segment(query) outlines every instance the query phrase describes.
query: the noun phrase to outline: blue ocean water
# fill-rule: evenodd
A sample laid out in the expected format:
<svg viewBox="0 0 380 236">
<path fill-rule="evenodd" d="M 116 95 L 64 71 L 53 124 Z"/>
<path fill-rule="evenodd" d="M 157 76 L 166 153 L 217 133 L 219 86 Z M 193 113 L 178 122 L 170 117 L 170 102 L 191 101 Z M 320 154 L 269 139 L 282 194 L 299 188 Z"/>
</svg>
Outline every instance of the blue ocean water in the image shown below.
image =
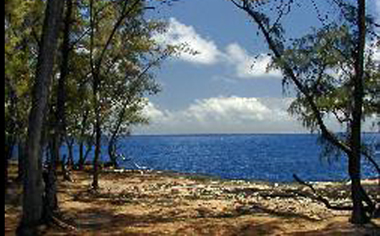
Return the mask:
<svg viewBox="0 0 380 236">
<path fill-rule="evenodd" d="M 174 135 L 152 136 L 130 136 L 119 141 L 119 152 L 130 158 L 139 165 L 156 170 L 166 170 L 210 175 L 228 179 L 262 180 L 276 182 L 284 182 L 293 181 L 293 173 L 306 180 L 311 181 L 343 180 L 348 179 L 347 170 L 347 162 L 345 156 L 332 161 L 320 157 L 321 147 L 318 141 L 317 135 L 309 134 L 220 134 L 216 135 Z M 375 170 L 367 161 L 363 160 L 362 177 L 372 177 L 376 176 Z M 372 144 L 380 142 L 380 134 L 371 133 L 364 136 L 367 143 Z M 133 168 L 130 161 L 120 161 L 121 166 L 127 168 Z M 107 161 L 107 153 L 104 147 L 102 153 L 103 161 Z M 380 163 L 380 153 L 376 153 L 376 158 Z M 78 148 L 74 148 L 74 155 L 77 156 Z"/>
<path fill-rule="evenodd" d="M 151 135 L 131 136 L 119 140 L 118 151 L 132 161 L 119 161 L 120 166 L 127 169 L 136 169 L 134 163 L 153 170 L 165 170 L 186 173 L 203 174 L 228 179 L 261 180 L 275 182 L 293 182 L 293 173 L 308 181 L 348 180 L 346 156 L 331 159 L 321 158 L 320 154 L 322 149 L 317 135 L 309 134 L 213 134 L 211 135 Z M 365 133 L 364 140 L 370 146 L 378 145 L 375 160 L 380 164 L 380 133 Z M 376 170 L 369 162 L 363 159 L 362 166 L 362 177 L 377 177 Z M 108 162 L 107 146 L 103 145 L 102 149 L 101 162 Z M 77 161 L 79 155 L 78 144 L 73 147 L 74 160 Z M 67 149 L 64 145 L 61 150 L 61 155 L 67 155 Z M 91 150 L 87 161 L 91 161 L 93 156 L 93 150 Z M 17 147 L 13 155 L 17 158 Z"/>
</svg>

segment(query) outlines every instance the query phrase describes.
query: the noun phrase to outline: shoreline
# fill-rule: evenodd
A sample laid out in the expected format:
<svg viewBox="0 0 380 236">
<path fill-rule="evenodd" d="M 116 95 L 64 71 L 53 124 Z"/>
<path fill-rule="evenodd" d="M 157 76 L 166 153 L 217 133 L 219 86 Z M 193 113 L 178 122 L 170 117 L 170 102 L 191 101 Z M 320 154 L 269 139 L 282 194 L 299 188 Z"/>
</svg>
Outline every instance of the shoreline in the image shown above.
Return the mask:
<svg viewBox="0 0 380 236">
<path fill-rule="evenodd" d="M 374 219 L 372 223 L 361 228 L 354 227 L 348 223 L 349 211 L 337 211 L 328 209 L 321 203 L 305 196 L 311 192 L 305 186 L 295 183 L 287 184 L 253 181 L 217 179 L 202 175 L 186 174 L 176 172 L 146 171 L 133 170 L 120 172 L 110 171 L 102 171 L 99 177 L 100 189 L 95 192 L 90 190 L 92 179 L 90 168 L 88 165 L 85 171 L 71 170 L 73 182 L 63 181 L 63 177 L 58 171 L 58 200 L 64 222 L 76 228 L 76 232 L 58 227 L 41 227 L 41 235 L 92 235 L 96 234 L 141 235 L 253 235 L 302 235 L 306 234 L 317 235 L 322 232 L 326 235 L 336 235 L 342 232 L 347 232 L 353 235 L 371 235 L 380 229 L 380 219 Z M 21 216 L 21 183 L 16 181 L 17 170 L 15 165 L 10 165 L 10 182 L 5 201 L 5 235 L 13 235 Z M 349 195 L 349 186 L 343 183 L 322 183 L 315 184 L 314 188 L 334 204 L 345 205 L 350 204 Z M 376 183 L 363 186 L 370 192 L 373 197 L 379 198 Z"/>
<path fill-rule="evenodd" d="M 294 181 L 275 181 L 260 179 L 255 179 L 233 178 L 225 178 L 215 175 L 203 173 L 199 173 L 185 172 L 170 170 L 141 170 L 137 169 L 119 168 L 115 169 L 111 168 L 104 168 L 105 173 L 110 173 L 114 172 L 118 173 L 129 172 L 141 172 L 162 174 L 170 176 L 183 176 L 191 178 L 202 179 L 210 179 L 222 181 L 239 181 L 256 183 L 271 184 L 297 184 L 297 181 L 293 180 Z M 304 181 L 312 184 L 325 183 L 346 183 L 350 182 L 350 178 L 342 180 L 304 180 Z M 361 181 L 368 182 L 372 182 L 380 181 L 380 177 L 376 176 L 363 178 L 362 177 Z M 86 168 L 92 168 L 91 165 Z"/>
<path fill-rule="evenodd" d="M 133 172 L 147 172 L 147 173 L 151 172 L 155 173 L 160 174 L 176 176 L 182 176 L 199 179 L 210 179 L 222 181 L 239 181 L 256 183 L 271 184 L 297 184 L 297 180 L 296 182 L 293 178 L 293 181 L 275 181 L 260 179 L 255 179 L 233 178 L 235 179 L 229 178 L 224 178 L 220 176 L 210 174 L 202 173 L 198 173 L 184 172 L 172 170 L 145 170 L 125 168 L 121 167 L 116 169 L 107 167 L 101 167 L 102 172 L 106 173 L 110 173 L 114 172 L 116 173 Z M 313 184 L 324 183 L 349 183 L 350 179 L 348 178 L 343 180 L 304 180 L 305 182 Z M 362 178 L 361 181 L 365 183 L 372 182 L 380 182 L 380 176 L 370 177 Z M 17 159 L 10 159 L 9 162 L 9 166 L 13 165 L 13 166 L 17 167 L 18 161 Z M 92 164 L 85 163 L 84 170 L 87 171 L 92 169 Z"/>
</svg>

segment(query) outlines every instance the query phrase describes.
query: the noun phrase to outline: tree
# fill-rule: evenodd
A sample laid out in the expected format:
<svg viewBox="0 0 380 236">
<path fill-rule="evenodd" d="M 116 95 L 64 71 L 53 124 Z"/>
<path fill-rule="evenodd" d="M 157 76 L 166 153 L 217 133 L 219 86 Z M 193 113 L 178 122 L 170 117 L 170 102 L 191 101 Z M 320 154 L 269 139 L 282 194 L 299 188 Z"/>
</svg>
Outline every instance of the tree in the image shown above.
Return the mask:
<svg viewBox="0 0 380 236">
<path fill-rule="evenodd" d="M 112 134 L 109 147 L 117 147 L 117 138 L 129 132 L 131 124 L 147 122 L 140 112 L 147 101 L 142 97 L 158 92 L 158 88 L 149 69 L 158 64 L 171 50 L 162 51 L 152 39 L 152 34 L 164 26 L 160 23 L 144 20 L 144 10 L 151 8 L 145 6 L 145 1 L 137 0 L 132 2 L 119 0 L 111 1 L 52 1 L 6 1 L 5 36 L 6 97 L 5 101 L 6 139 L 6 154 L 10 156 L 17 141 L 20 158 L 25 152 L 25 168 L 19 168 L 20 176 L 24 174 L 24 214 L 19 229 L 19 234 L 29 234 L 34 226 L 44 220 L 50 221 L 57 207 L 56 188 L 56 163 L 60 156 L 59 150 L 64 139 L 71 147 L 79 142 L 81 149 L 80 163 L 83 164 L 94 144 L 96 148 L 94 168 L 97 172 L 102 134 Z M 48 174 L 42 174 L 42 154 L 47 148 Z M 65 19 L 61 20 L 65 2 L 66 10 Z M 39 27 L 43 17 L 45 11 L 44 27 Z M 55 49 L 57 44 L 62 44 L 58 54 Z M 29 113 L 28 128 L 24 124 L 27 119 Z M 85 143 L 87 144 L 86 154 L 83 149 Z M 62 37 L 57 33 L 62 29 Z M 45 194 L 43 190 L 43 180 L 45 184 Z M 117 120 L 116 125 L 110 123 Z M 4 158 L 7 166 L 8 158 Z"/>
<path fill-rule="evenodd" d="M 66 91 L 66 79 L 69 72 L 69 58 L 71 49 L 70 46 L 70 38 L 73 10 L 73 0 L 66 0 L 66 10 L 64 19 L 63 36 L 61 48 L 61 58 L 60 71 L 57 85 L 56 106 L 52 116 L 53 124 L 50 145 L 51 153 L 48 167 L 48 171 L 45 182 L 45 214 L 46 212 L 45 218 L 52 219 L 54 212 L 58 211 L 57 192 L 56 175 L 57 163 L 60 158 L 60 149 L 62 141 L 66 133 L 65 113 Z"/>
<path fill-rule="evenodd" d="M 93 102 L 95 118 L 94 128 L 95 132 L 95 153 L 93 165 L 94 166 L 93 175 L 93 181 L 92 186 L 95 190 L 99 188 L 98 182 L 99 168 L 99 161 L 101 149 L 101 138 L 102 134 L 101 123 L 101 119 L 102 105 L 100 99 L 101 79 L 101 69 L 104 58 L 106 54 L 106 51 L 109 47 L 117 31 L 122 24 L 125 19 L 134 9 L 140 1 L 136 1 L 130 6 L 126 0 L 121 5 L 121 11 L 111 31 L 105 36 L 105 40 L 101 40 L 101 41 L 97 43 L 103 46 L 100 49 L 100 54 L 96 55 L 94 52 L 95 38 L 95 30 L 97 30 L 99 26 L 99 19 L 95 18 L 97 17 L 95 5 L 93 0 L 91 0 L 89 8 L 90 26 L 90 61 L 92 81 Z"/>
<path fill-rule="evenodd" d="M 137 0 L 129 2 L 125 1 L 98 2 L 90 1 L 88 9 L 90 36 L 83 43 L 88 50 L 89 58 L 92 96 L 91 103 L 94 117 L 93 126 L 95 137 L 95 151 L 93 165 L 93 181 L 92 185 L 94 189 L 98 189 L 99 162 L 101 151 L 101 139 L 105 136 L 111 137 L 110 142 L 110 158 L 114 159 L 114 148 L 116 144 L 116 137 L 124 130 L 123 126 L 144 122 L 138 113 L 143 107 L 143 95 L 157 92 L 157 85 L 148 71 L 153 66 L 158 65 L 154 61 L 167 51 L 162 52 L 152 39 L 152 33 L 162 28 L 162 24 L 154 22 L 149 22 L 144 19 L 143 14 L 146 9 L 151 9 L 141 0 Z M 116 119 L 116 125 L 105 125 L 111 120 Z M 146 66 L 147 70 L 143 72 Z"/>
<path fill-rule="evenodd" d="M 341 26 L 335 25 L 326 26 L 315 34 L 306 36 L 295 42 L 292 48 L 286 50 L 283 35 L 284 30 L 279 22 L 286 9 L 290 8 L 291 1 L 281 10 L 279 16 L 271 26 L 269 18 L 259 10 L 260 6 L 266 4 L 260 1 L 243 0 L 239 2 L 231 0 L 234 5 L 246 12 L 257 25 L 264 37 L 272 53 L 273 67 L 279 68 L 283 73 L 285 83 L 292 83 L 296 89 L 297 98 L 289 110 L 294 114 L 299 114 L 304 125 L 312 130 L 317 130 L 328 145 L 346 154 L 348 158 L 348 172 L 352 182 L 351 187 L 351 193 L 353 205 L 352 214 L 350 221 L 355 224 L 360 224 L 368 222 L 374 210 L 374 205 L 361 185 L 360 180 L 361 158 L 362 154 L 361 125 L 363 118 L 364 97 L 366 92 L 364 81 L 373 79 L 376 71 L 366 71 L 365 59 L 366 29 L 370 27 L 365 12 L 365 0 L 358 0 L 356 7 L 338 0 L 333 2 L 338 4 L 347 22 Z M 347 126 L 347 135 L 343 137 L 337 135 L 328 129 L 325 120 L 328 114 L 332 114 L 339 121 Z M 330 72 L 338 70 L 343 72 L 343 76 L 333 76 Z"/>
<path fill-rule="evenodd" d="M 18 229 L 18 235 L 34 235 L 35 227 L 40 224 L 43 216 L 43 194 L 41 148 L 41 137 L 43 126 L 44 118 L 49 92 L 50 83 L 52 79 L 55 54 L 57 44 L 59 29 L 64 2 L 59 0 L 49 0 L 46 7 L 44 24 L 41 38 L 41 42 L 39 50 L 38 59 L 35 82 L 33 87 L 32 100 L 32 106 L 29 116 L 29 120 L 27 142 L 27 157 L 25 161 L 25 175 L 23 189 L 23 214 L 21 223 Z"/>
<path fill-rule="evenodd" d="M 7 167 L 8 160 L 13 154 L 13 150 L 16 144 L 19 148 L 24 146 L 26 135 L 28 111 L 30 107 L 30 93 L 37 57 L 35 52 L 38 50 L 38 41 L 35 36 L 36 28 L 33 23 L 39 24 L 44 5 L 37 1 L 6 1 L 5 4 L 5 118 L 5 135 L 6 139 L 5 146 L 5 167 Z M 19 178 L 21 181 L 22 173 L 22 152 L 19 152 Z M 5 168 L 5 179 L 7 179 L 7 168 Z"/>
</svg>

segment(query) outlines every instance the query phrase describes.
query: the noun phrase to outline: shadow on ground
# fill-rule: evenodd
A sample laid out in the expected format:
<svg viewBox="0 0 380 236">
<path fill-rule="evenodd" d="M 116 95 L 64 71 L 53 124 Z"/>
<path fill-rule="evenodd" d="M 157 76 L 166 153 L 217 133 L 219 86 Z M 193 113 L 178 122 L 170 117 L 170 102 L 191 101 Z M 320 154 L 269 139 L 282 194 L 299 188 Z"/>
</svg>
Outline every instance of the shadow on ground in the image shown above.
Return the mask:
<svg viewBox="0 0 380 236">
<path fill-rule="evenodd" d="M 63 222 L 76 228 L 78 230 L 71 230 L 55 227 L 41 229 L 41 235 L 167 235 L 221 235 L 225 236 L 252 235 L 363 235 L 380 235 L 380 226 L 375 224 L 369 224 L 364 227 L 355 227 L 347 222 L 347 217 L 333 218 L 325 220 L 316 220 L 300 213 L 289 211 L 274 210 L 258 204 L 247 203 L 240 207 L 230 208 L 227 212 L 207 205 L 208 200 L 200 198 L 192 200 L 198 203 L 187 207 L 183 202 L 193 203 L 179 195 L 155 192 L 161 200 L 152 201 L 152 196 L 134 192 L 112 193 L 103 192 L 97 193 L 88 191 L 88 186 L 81 181 L 88 178 L 87 172 L 76 177 L 77 182 L 60 182 L 59 192 L 63 197 L 59 203 L 66 206 L 62 208 Z M 5 195 L 5 235 L 13 235 L 20 218 L 21 204 L 21 184 L 11 179 L 8 191 Z M 116 184 L 133 185 L 128 178 L 123 178 L 123 182 Z M 249 192 L 259 191 L 252 188 Z M 104 177 L 112 180 L 111 176 Z"/>
</svg>

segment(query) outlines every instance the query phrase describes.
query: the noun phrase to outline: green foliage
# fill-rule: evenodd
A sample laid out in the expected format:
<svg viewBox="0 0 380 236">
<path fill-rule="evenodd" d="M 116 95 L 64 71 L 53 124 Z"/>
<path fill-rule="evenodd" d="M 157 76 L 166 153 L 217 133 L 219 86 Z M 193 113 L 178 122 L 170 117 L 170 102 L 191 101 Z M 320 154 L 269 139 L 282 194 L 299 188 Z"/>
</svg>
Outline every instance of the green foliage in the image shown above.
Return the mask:
<svg viewBox="0 0 380 236">
<path fill-rule="evenodd" d="M 38 29 L 35 25 L 39 25 L 44 9 L 44 3 L 41 1 L 25 1 L 15 0 L 15 1 L 5 1 L 5 55 L 4 59 L 5 77 L 5 127 L 6 133 L 23 137 L 26 135 L 26 128 L 28 113 L 30 106 L 30 99 L 32 83 L 34 76 L 35 66 L 37 58 L 38 44 L 36 36 Z"/>
<path fill-rule="evenodd" d="M 334 119 L 342 127 L 349 127 L 352 120 L 352 79 L 355 75 L 355 64 L 354 60 L 356 52 L 356 37 L 354 32 L 345 24 L 340 25 L 333 23 L 320 29 L 315 29 L 314 32 L 294 41 L 292 45 L 284 51 L 283 55 L 280 59 L 274 58 L 271 68 L 281 69 L 284 73 L 283 84 L 289 84 L 292 80 L 291 76 L 287 73 L 286 68 L 290 67 L 304 88 L 304 91 L 296 90 L 296 98 L 292 103 L 288 109 L 289 113 L 295 116 L 300 120 L 302 124 L 313 132 L 321 130 L 317 115 L 311 105 L 308 96 L 312 98 L 321 116 L 325 121 Z M 373 51 L 377 49 L 375 47 L 367 49 L 365 56 L 365 66 L 364 87 L 363 120 L 367 117 L 372 118 L 379 114 L 380 101 L 379 96 L 380 87 L 379 72 L 379 62 L 373 61 Z M 331 143 L 322 138 L 321 142 L 324 148 L 322 155 L 328 157 L 335 157 L 340 156 L 341 150 Z M 349 144 L 349 132 L 347 135 L 339 138 L 343 143 Z M 363 146 L 363 150 L 367 147 Z"/>
<path fill-rule="evenodd" d="M 313 97 L 318 109 L 324 117 L 335 117 L 337 121 L 343 125 L 348 125 L 351 119 L 349 110 L 351 105 L 351 79 L 354 75 L 354 64 L 353 60 L 355 51 L 355 47 L 354 40 L 347 26 L 343 25 L 339 26 L 335 24 L 331 24 L 299 39 L 295 41 L 291 47 L 284 52 L 284 56 L 279 60 L 275 60 L 272 67 L 277 68 L 284 68 L 285 61 L 290 66 L 297 75 L 309 94 Z M 369 52 L 366 59 L 365 94 L 364 111 L 367 116 L 371 116 L 379 111 L 379 75 L 378 64 L 372 61 L 372 56 Z M 290 113 L 299 117 L 304 126 L 313 130 L 317 130 L 318 126 L 317 118 L 312 110 L 308 101 L 303 93 L 298 90 L 296 99 L 289 108 Z M 284 81 L 291 80 L 285 72 Z"/>
<path fill-rule="evenodd" d="M 152 39 L 153 33 L 161 29 L 163 25 L 158 22 L 154 22 L 146 21 L 143 16 L 144 5 L 143 1 L 132 1 L 128 2 L 122 1 L 93 1 L 93 9 L 87 9 L 86 12 L 96 12 L 99 14 L 93 15 L 93 25 L 91 25 L 91 20 L 84 18 L 84 22 L 90 27 L 94 27 L 95 33 L 91 41 L 91 36 L 86 37 L 80 42 L 82 49 L 92 54 L 94 69 L 99 80 L 99 99 L 102 124 L 109 124 L 118 119 L 122 119 L 122 123 L 128 126 L 140 122 L 145 123 L 145 119 L 137 116 L 143 108 L 142 98 L 147 94 L 155 94 L 159 89 L 150 72 L 144 72 L 144 68 L 156 61 L 158 56 L 164 53 Z M 112 132 L 112 125 L 104 125 L 106 134 Z M 90 83 L 94 83 L 94 78 L 90 78 Z M 118 131 L 121 132 L 129 129 L 125 128 Z M 91 66 L 91 61 L 86 64 Z M 90 66 L 88 70 L 92 70 Z"/>
<path fill-rule="evenodd" d="M 285 32 L 281 25 L 281 18 L 289 13 L 293 4 L 300 4 L 293 1 L 271 1 L 231 0 L 234 5 L 246 12 L 257 25 L 272 53 L 272 62 L 267 69 L 278 69 L 282 71 L 284 90 L 291 84 L 293 89 L 291 93 L 295 92 L 296 98 L 287 111 L 299 119 L 305 127 L 313 132 L 318 131 L 321 135 L 325 150 L 324 154 L 334 156 L 341 151 L 349 155 L 358 150 L 358 143 L 360 139 L 360 119 L 379 117 L 379 61 L 373 61 L 374 46 L 365 48 L 364 59 L 364 68 L 363 83 L 361 82 L 362 72 L 361 66 L 363 56 L 361 52 L 366 39 L 370 42 L 375 42 L 379 49 L 378 36 L 376 40 L 372 36 L 377 35 L 374 31 L 375 24 L 371 16 L 364 16 L 363 8 L 359 9 L 362 3 L 357 6 L 353 3 L 341 0 L 333 0 L 333 8 L 338 17 L 326 12 L 324 20 L 317 8 L 317 15 L 323 26 L 298 39 L 284 40 Z M 328 125 L 332 120 L 346 128 L 348 132 L 343 136 L 329 130 Z M 360 28 L 357 20 L 361 17 L 365 18 L 360 22 L 365 22 L 364 26 Z M 351 131 L 355 134 L 350 144 Z M 365 26 L 367 34 L 362 32 Z M 314 8 L 318 7 L 313 2 Z M 268 17 L 271 10 L 271 18 Z M 340 19 L 335 21 L 329 19 Z M 360 88 L 362 83 L 364 88 Z"/>
<path fill-rule="evenodd" d="M 165 30 L 166 24 L 158 21 L 147 20 L 144 15 L 148 4 L 143 0 L 127 1 L 116 0 L 108 1 L 92 1 L 92 6 L 90 0 L 74 1 L 70 35 L 70 49 L 68 71 L 65 87 L 65 116 L 66 136 L 79 140 L 87 140 L 92 137 L 95 118 L 94 101 L 98 101 L 100 106 L 101 123 L 104 134 L 109 135 L 115 132 L 117 136 L 129 134 L 134 124 L 147 124 L 148 120 L 143 115 L 142 111 L 147 102 L 145 96 L 155 94 L 160 90 L 159 85 L 155 82 L 152 68 L 158 67 L 165 58 L 177 52 L 177 47 L 171 46 L 162 47 L 153 40 L 153 35 Z M 37 1 L 5 0 L 5 110 L 6 134 L 10 134 L 20 136 L 25 134 L 28 114 L 30 107 L 30 99 L 37 58 L 41 28 L 44 15 L 45 1 Z M 55 120 L 55 114 L 57 107 L 58 82 L 60 67 L 62 60 L 62 52 L 59 48 L 49 105 L 49 125 L 45 129 L 53 129 Z M 99 80 L 99 91 L 94 100 L 92 69 L 95 69 Z M 18 124 L 17 132 L 8 128 Z M 94 36 L 91 42 L 91 27 L 93 27 Z M 63 44 L 63 33 L 58 41 Z"/>
</svg>

